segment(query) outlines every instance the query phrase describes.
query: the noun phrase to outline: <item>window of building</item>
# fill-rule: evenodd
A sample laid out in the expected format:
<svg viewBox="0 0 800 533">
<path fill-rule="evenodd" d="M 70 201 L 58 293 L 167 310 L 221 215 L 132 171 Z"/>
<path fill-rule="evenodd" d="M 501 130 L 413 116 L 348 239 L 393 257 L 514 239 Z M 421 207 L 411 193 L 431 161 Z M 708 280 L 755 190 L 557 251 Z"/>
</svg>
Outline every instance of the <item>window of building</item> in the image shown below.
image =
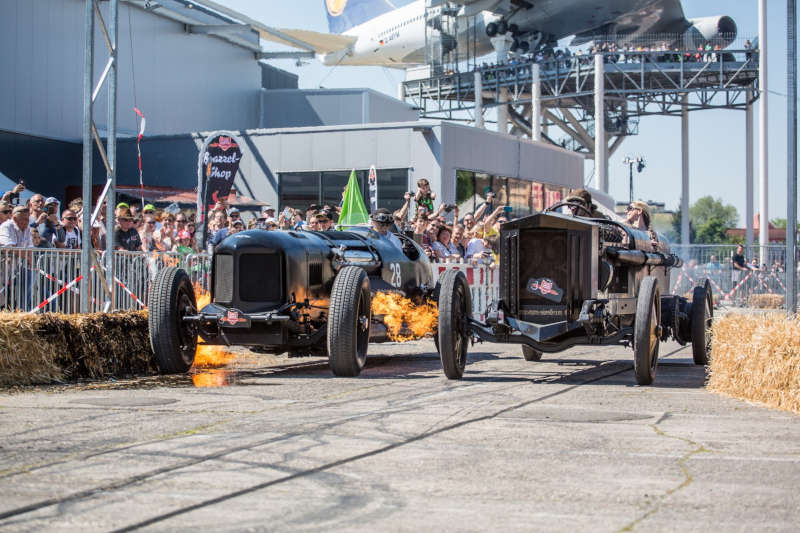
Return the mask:
<svg viewBox="0 0 800 533">
<path fill-rule="evenodd" d="M 510 206 L 512 209 L 511 216 L 517 218 L 541 211 L 547 207 L 563 200 L 569 194 L 569 188 L 561 186 L 542 183 L 538 181 L 500 177 L 487 174 L 463 170 L 457 170 L 456 197 L 461 217 L 465 213 L 474 211 L 486 201 L 487 193 L 491 191 L 496 195 L 492 205 Z"/>
<path fill-rule="evenodd" d="M 305 210 L 312 204 L 337 206 L 341 204 L 342 196 L 349 179 L 350 171 L 325 171 L 317 172 L 279 173 L 279 210 L 287 206 Z M 402 207 L 404 201 L 403 196 L 408 189 L 408 169 L 377 169 L 378 197 L 378 206 L 394 211 Z M 357 181 L 365 204 L 369 209 L 368 169 L 356 170 Z"/>
</svg>

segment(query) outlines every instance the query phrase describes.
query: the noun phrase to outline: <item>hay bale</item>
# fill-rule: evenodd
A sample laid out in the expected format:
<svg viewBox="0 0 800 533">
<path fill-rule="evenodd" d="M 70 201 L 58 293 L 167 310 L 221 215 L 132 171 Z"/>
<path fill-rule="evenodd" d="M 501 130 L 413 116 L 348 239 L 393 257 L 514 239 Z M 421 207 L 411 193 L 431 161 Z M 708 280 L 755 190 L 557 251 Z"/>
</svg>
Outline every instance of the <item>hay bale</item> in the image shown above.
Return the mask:
<svg viewBox="0 0 800 533">
<path fill-rule="evenodd" d="M 80 315 L 53 314 L 29 315 L 10 313 L 0 313 L 0 385 L 40 384 L 88 378 L 93 379 L 124 376 L 134 374 L 141 375 L 156 374 L 157 370 L 149 342 L 147 312 L 117 312 Z"/>
<path fill-rule="evenodd" d="M 758 315 L 729 314 L 713 324 L 713 338 L 708 388 L 713 391 L 762 403 L 769 406 L 794 412 L 800 414 L 800 317 L 789 318 L 777 313 Z"/>
<path fill-rule="evenodd" d="M 0 385 L 5 386 L 21 384 L 46 383 L 64 381 L 64 370 L 56 361 L 56 352 L 52 343 L 40 336 L 42 317 L 13 313 L 0 313 Z"/>
<path fill-rule="evenodd" d="M 780 309 L 784 307 L 785 302 L 785 298 L 783 295 L 773 294 L 751 294 L 748 298 L 747 303 L 748 307 L 763 309 Z"/>
</svg>

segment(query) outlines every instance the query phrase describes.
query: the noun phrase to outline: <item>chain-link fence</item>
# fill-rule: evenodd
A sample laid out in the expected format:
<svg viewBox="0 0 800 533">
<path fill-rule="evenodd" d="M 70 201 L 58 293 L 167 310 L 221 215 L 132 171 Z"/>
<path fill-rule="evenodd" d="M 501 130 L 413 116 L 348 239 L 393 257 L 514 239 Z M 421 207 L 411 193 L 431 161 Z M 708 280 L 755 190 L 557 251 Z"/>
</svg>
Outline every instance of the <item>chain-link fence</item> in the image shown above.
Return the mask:
<svg viewBox="0 0 800 533">
<path fill-rule="evenodd" d="M 119 251 L 114 254 L 114 275 L 109 277 L 102 253 L 94 256 L 87 281 L 80 268 L 80 250 L 32 249 L 5 248 L 0 250 L 0 310 L 18 312 L 46 312 L 77 313 L 80 309 L 80 284 L 89 282 L 90 312 L 107 311 L 111 309 L 132 310 L 145 309 L 148 304 L 147 298 L 151 281 L 160 270 L 168 266 L 178 266 L 187 271 L 198 292 L 208 292 L 210 284 L 210 259 L 208 254 L 194 254 L 129 252 Z"/>
<path fill-rule="evenodd" d="M 718 305 L 741 307 L 774 308 L 779 309 L 785 308 L 786 284 L 787 276 L 792 274 L 787 272 L 786 247 L 776 245 L 751 247 L 742 251 L 746 269 L 736 268 L 734 258 L 737 253 L 737 245 L 676 245 L 671 250 L 683 259 L 685 265 L 680 269 L 674 269 L 671 278 L 671 293 L 676 294 L 690 294 L 693 286 L 703 283 L 705 279 L 709 280 L 715 295 L 715 301 Z M 800 271 L 793 274 L 800 279 Z"/>
</svg>

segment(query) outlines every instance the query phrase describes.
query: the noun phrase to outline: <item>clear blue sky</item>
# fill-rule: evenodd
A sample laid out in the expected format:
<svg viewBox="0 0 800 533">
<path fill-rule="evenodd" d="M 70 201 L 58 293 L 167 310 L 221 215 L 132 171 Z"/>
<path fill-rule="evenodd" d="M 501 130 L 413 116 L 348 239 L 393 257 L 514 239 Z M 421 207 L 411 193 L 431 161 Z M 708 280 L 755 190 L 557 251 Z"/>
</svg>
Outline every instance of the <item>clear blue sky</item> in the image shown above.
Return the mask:
<svg viewBox="0 0 800 533">
<path fill-rule="evenodd" d="M 745 208 L 745 112 L 727 111 L 703 111 L 690 114 L 690 202 L 711 194 L 737 207 L 742 225 Z M 680 201 L 681 161 L 680 150 L 680 119 L 676 117 L 644 117 L 639 126 L 639 135 L 626 140 L 609 163 L 611 194 L 624 201 L 628 196 L 627 167 L 620 162 L 627 155 L 643 155 L 647 161 L 647 169 L 635 178 L 635 195 L 640 198 L 666 202 L 668 208 L 676 208 Z M 781 94 L 771 94 L 769 103 L 770 179 L 769 190 L 770 218 L 786 216 L 786 132 L 787 122 L 786 87 L 786 4 L 784 0 L 770 0 L 768 4 L 769 44 L 769 72 L 770 90 Z M 306 61 L 298 68 L 293 61 L 282 60 L 272 63 L 276 66 L 299 74 L 301 88 L 317 88 L 368 87 L 396 97 L 398 83 L 404 79 L 404 71 L 377 67 L 325 67 L 314 60 Z M 296 0 L 289 2 L 254 0 L 220 0 L 226 5 L 270 26 L 281 28 L 298 28 L 327 32 L 324 0 Z M 736 21 L 741 37 L 753 37 L 758 34 L 757 0 L 683 0 L 687 18 L 728 14 Z M 755 210 L 758 211 L 758 104 L 755 114 Z M 277 45 L 263 41 L 262 47 L 266 49 L 282 49 Z M 586 174 L 590 173 L 594 163 L 586 161 Z"/>
</svg>

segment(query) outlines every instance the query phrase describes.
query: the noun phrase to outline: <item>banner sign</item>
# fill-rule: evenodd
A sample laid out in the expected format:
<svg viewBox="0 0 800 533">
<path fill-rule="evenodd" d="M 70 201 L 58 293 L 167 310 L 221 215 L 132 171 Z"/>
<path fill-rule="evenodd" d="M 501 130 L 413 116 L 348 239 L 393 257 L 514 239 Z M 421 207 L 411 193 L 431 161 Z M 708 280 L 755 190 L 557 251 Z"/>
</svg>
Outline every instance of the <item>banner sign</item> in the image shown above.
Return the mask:
<svg viewBox="0 0 800 533">
<path fill-rule="evenodd" d="M 369 170 L 368 179 L 369 194 L 370 204 L 370 212 L 374 214 L 378 207 L 377 204 L 377 186 L 376 169 L 374 165 L 372 165 Z"/>
<path fill-rule="evenodd" d="M 238 170 L 242 155 L 239 142 L 230 132 L 221 131 L 212 133 L 203 145 L 199 155 L 198 168 L 198 187 L 197 208 L 198 218 L 204 235 L 207 222 L 206 217 L 209 208 L 228 197 Z M 205 243 L 205 234 L 201 242 Z"/>
</svg>

